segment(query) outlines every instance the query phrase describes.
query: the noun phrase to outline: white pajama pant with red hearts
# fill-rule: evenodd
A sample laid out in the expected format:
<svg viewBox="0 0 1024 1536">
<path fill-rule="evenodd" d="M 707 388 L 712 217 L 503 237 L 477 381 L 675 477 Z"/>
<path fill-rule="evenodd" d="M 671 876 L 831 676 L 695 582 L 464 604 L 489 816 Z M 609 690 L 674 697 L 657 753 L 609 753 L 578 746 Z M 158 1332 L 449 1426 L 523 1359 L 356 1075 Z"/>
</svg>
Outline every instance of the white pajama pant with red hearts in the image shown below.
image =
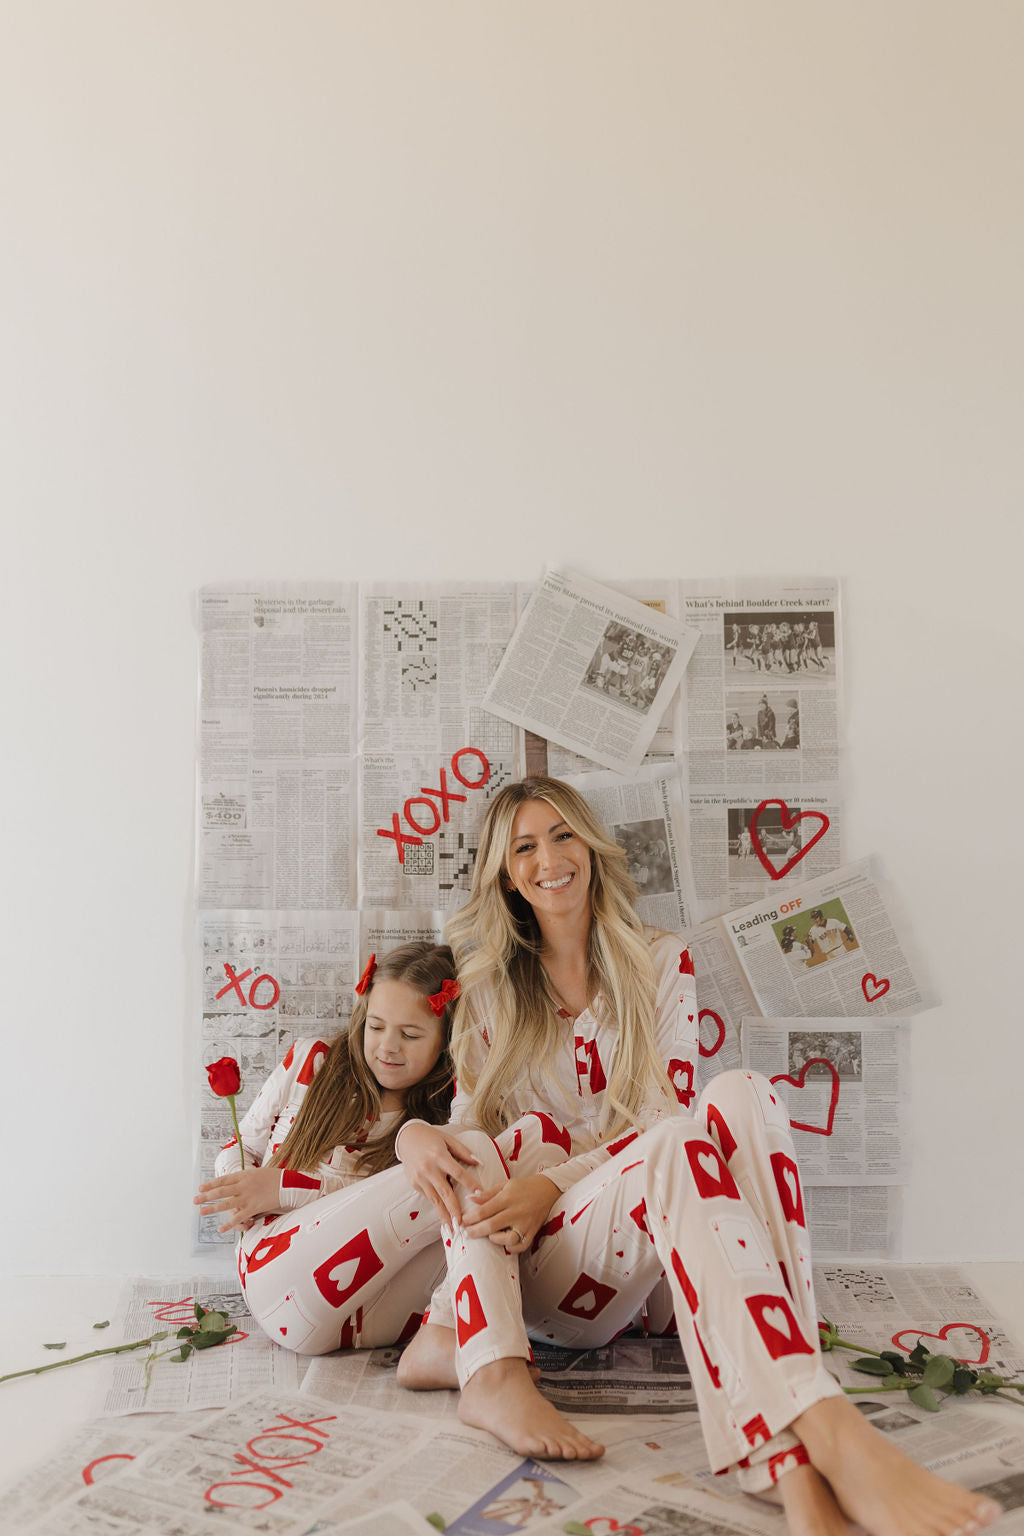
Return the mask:
<svg viewBox="0 0 1024 1536">
<path fill-rule="evenodd" d="M 301 1354 L 317 1355 L 343 1348 L 371 1348 L 403 1341 L 415 1333 L 433 1290 L 445 1276 L 446 1264 L 440 1222 L 428 1200 L 413 1190 L 399 1165 L 277 1216 L 267 1216 L 242 1235 L 238 1250 L 238 1270 L 249 1310 L 272 1340 Z M 457 1134 L 481 1160 L 476 1172 L 482 1187 L 493 1188 L 513 1171 L 526 1175 L 565 1161 L 570 1145 L 567 1133 L 546 1115 L 530 1113 L 498 1137 L 503 1156 L 484 1132 L 458 1129 Z"/>
<path fill-rule="evenodd" d="M 755 1493 L 770 1487 L 782 1472 L 807 1460 L 805 1449 L 786 1425 L 821 1399 L 841 1391 L 821 1362 L 802 1192 L 785 1108 L 764 1077 L 736 1070 L 720 1075 L 703 1094 L 694 1117 L 673 1117 L 635 1140 L 558 1199 L 530 1252 L 518 1260 L 487 1240 L 455 1234 L 448 1251 L 449 1281 L 432 1300 L 431 1320 L 456 1327 L 458 1372 L 463 1383 L 482 1365 L 503 1357 L 529 1357 L 528 1335 L 578 1349 L 604 1345 L 629 1325 L 648 1296 L 647 1314 L 654 1316 L 668 1286 L 682 1345 L 691 1374 L 712 1470 L 738 1469 L 742 1486 Z"/>
</svg>

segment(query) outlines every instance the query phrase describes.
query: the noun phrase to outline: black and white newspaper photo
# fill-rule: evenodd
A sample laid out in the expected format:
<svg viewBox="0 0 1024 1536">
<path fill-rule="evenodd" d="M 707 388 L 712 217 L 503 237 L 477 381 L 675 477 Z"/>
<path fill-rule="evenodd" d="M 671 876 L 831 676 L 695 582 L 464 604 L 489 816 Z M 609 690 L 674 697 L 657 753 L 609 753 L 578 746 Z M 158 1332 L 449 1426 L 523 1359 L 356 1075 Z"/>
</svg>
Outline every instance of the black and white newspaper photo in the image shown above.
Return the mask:
<svg viewBox="0 0 1024 1536">
<path fill-rule="evenodd" d="M 676 692 L 698 638 L 697 629 L 574 573 L 549 570 L 527 605 L 484 700 L 485 708 L 606 768 L 630 774 L 639 767 Z"/>
<path fill-rule="evenodd" d="M 197 860 L 197 904 L 202 907 L 281 908 L 355 906 L 356 586 L 350 583 L 206 586 L 199 595 L 200 665 Z"/>
<path fill-rule="evenodd" d="M 675 932 L 691 927 L 695 919 L 696 910 L 680 774 L 676 768 L 644 767 L 628 778 L 604 771 L 582 774 L 567 780 L 580 793 L 627 854 L 628 871 L 637 889 L 636 909 L 643 922 Z"/>
<path fill-rule="evenodd" d="M 863 860 L 813 881 L 793 887 L 727 915 L 722 921 L 764 1016 L 784 1018 L 915 1014 L 935 1005 L 920 986 L 909 957 L 910 937 L 898 935 L 887 896 L 883 894 L 869 860 Z"/>
<path fill-rule="evenodd" d="M 683 580 L 681 617 L 699 628 L 701 637 L 685 677 L 684 737 L 693 787 L 715 789 L 736 785 L 763 786 L 771 794 L 808 783 L 837 796 L 842 735 L 840 709 L 842 681 L 838 582 L 833 578 L 777 578 L 773 580 Z"/>
<path fill-rule="evenodd" d="M 820 787 L 803 787 L 788 798 L 762 799 L 759 790 L 717 792 L 690 789 L 687 797 L 689 834 L 697 901 L 702 920 L 719 915 L 751 901 L 770 890 L 785 889 L 841 867 L 842 818 L 836 795 Z"/>
<path fill-rule="evenodd" d="M 839 1023 L 833 1018 L 780 1019 L 747 1017 L 741 1026 L 742 1065 L 769 1078 L 787 1106 L 802 1183 L 859 1185 L 904 1183 L 907 1175 L 906 1125 L 910 1094 L 909 1035 L 903 1019 Z"/>
<path fill-rule="evenodd" d="M 235 1104 L 240 1119 L 263 1083 L 296 1039 L 313 1037 L 329 1042 L 347 1027 L 359 973 L 359 913 L 353 910 L 330 912 L 206 912 L 199 914 L 201 1022 L 196 1075 L 200 1136 L 197 1181 L 212 1178 L 216 1155 L 233 1138 L 233 1125 L 226 1100 L 210 1092 L 203 1067 L 227 1055 L 238 1061 L 243 1082 Z M 231 1245 L 235 1234 L 218 1234 L 214 1217 L 195 1217 L 199 1245 Z"/>
</svg>

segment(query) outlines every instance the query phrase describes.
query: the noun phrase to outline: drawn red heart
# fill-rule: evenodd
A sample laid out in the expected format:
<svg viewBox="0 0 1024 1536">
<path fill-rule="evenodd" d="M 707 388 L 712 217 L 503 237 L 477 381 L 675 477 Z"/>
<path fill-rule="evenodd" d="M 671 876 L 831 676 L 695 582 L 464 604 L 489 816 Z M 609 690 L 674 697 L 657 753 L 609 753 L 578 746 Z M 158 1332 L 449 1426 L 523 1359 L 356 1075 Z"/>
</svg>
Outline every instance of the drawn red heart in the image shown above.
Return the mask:
<svg viewBox="0 0 1024 1536">
<path fill-rule="evenodd" d="M 643 1536 L 642 1528 L 633 1524 L 620 1524 L 617 1520 L 607 1517 L 593 1517 L 583 1523 L 593 1536 L 610 1536 L 610 1533 L 620 1532 L 623 1536 Z"/>
<path fill-rule="evenodd" d="M 981 1353 L 977 1359 L 967 1359 L 963 1357 L 955 1357 L 964 1364 L 981 1367 L 988 1360 L 990 1349 L 990 1339 L 987 1333 L 977 1325 L 964 1322 L 957 1322 L 944 1325 L 937 1334 L 913 1328 L 903 1329 L 892 1337 L 892 1343 L 901 1350 L 909 1354 L 921 1338 L 932 1338 L 942 1342 L 946 1341 L 950 1332 L 956 1329 L 966 1330 L 976 1335 L 981 1342 Z M 901 1341 L 909 1335 L 915 1342 L 908 1346 Z"/>
<path fill-rule="evenodd" d="M 824 1128 L 799 1122 L 791 1117 L 790 1122 L 792 1128 L 828 1136 L 832 1134 L 835 1111 L 839 1096 L 840 1084 L 839 1074 L 835 1066 L 825 1058 L 810 1058 L 801 1069 L 798 1077 L 779 1074 L 770 1079 L 772 1083 L 785 1081 L 800 1089 L 806 1086 L 805 1080 L 808 1069 L 816 1064 L 828 1068 L 832 1081 L 827 1126 Z"/>
<path fill-rule="evenodd" d="M 862 990 L 866 1000 L 871 1003 L 887 993 L 891 984 L 888 978 L 877 978 L 873 973 L 867 973 L 862 977 L 861 984 Z"/>
<path fill-rule="evenodd" d="M 698 1030 L 705 1017 L 714 1020 L 718 1030 L 718 1039 L 712 1048 L 706 1050 L 698 1035 L 699 1054 L 703 1057 L 708 1058 L 715 1056 L 721 1048 L 724 1042 L 726 1033 L 726 1027 L 720 1016 L 713 1010 L 709 1008 L 701 1008 L 698 1015 Z"/>
<path fill-rule="evenodd" d="M 782 799 L 768 799 L 761 802 L 754 811 L 749 824 L 749 831 L 753 848 L 763 867 L 773 880 L 780 880 L 795 866 L 826 833 L 830 825 L 829 818 L 823 813 L 815 811 L 793 812 Z M 781 869 L 777 869 L 763 849 L 757 834 L 757 826 L 760 816 L 770 806 L 780 807 L 782 830 L 789 831 L 800 821 L 812 817 L 821 823 L 819 830 L 807 841 L 803 842 L 799 850 Z"/>
</svg>

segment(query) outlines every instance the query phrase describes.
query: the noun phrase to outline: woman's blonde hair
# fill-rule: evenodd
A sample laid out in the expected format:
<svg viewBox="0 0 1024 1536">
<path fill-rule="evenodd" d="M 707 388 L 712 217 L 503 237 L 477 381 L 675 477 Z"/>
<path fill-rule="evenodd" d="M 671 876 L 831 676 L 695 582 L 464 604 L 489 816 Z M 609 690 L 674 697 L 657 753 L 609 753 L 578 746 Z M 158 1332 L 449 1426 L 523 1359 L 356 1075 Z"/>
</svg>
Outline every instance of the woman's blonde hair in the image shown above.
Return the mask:
<svg viewBox="0 0 1024 1536">
<path fill-rule="evenodd" d="M 475 865 L 469 902 L 447 925 L 446 933 L 455 955 L 462 992 L 453 1027 L 451 1046 L 457 1079 L 474 1097 L 474 1119 L 492 1135 L 532 1107 L 537 1097 L 550 1099 L 550 1080 L 555 1055 L 565 1042 L 565 1024 L 541 961 L 541 932 L 530 904 L 506 883 L 514 823 L 521 806 L 532 801 L 546 801 L 588 847 L 591 855 L 591 924 L 587 954 L 589 999 L 600 995 L 601 1022 L 618 1027 L 618 1044 L 608 1083 L 602 1133 L 610 1136 L 635 1123 L 641 1107 L 653 1095 L 674 1104 L 664 1065 L 657 1054 L 654 1031 L 656 984 L 648 943 L 634 908 L 636 889 L 628 874 L 625 852 L 606 832 L 585 800 L 571 787 L 547 776 L 530 776 L 499 791 L 488 808 Z M 479 1027 L 486 1027 L 489 1049 L 483 1067 L 477 1067 Z"/>
<path fill-rule="evenodd" d="M 449 946 L 415 942 L 393 949 L 377 962 L 370 988 L 356 1001 L 346 1033 L 335 1040 L 311 1083 L 287 1137 L 268 1163 L 297 1171 L 311 1171 L 338 1146 L 358 1143 L 380 1113 L 381 1090 L 364 1057 L 364 1028 L 373 985 L 382 980 L 402 981 L 426 998 L 439 993 L 445 980 L 455 979 L 454 957 Z M 397 1165 L 394 1144 L 400 1127 L 410 1118 L 441 1124 L 448 1120 L 454 1085 L 449 1045 L 454 1003 L 449 1001 L 440 1015 L 442 1050 L 430 1073 L 406 1091 L 401 1116 L 386 1136 L 366 1142 L 358 1154 L 357 1167 L 361 1177 Z"/>
</svg>

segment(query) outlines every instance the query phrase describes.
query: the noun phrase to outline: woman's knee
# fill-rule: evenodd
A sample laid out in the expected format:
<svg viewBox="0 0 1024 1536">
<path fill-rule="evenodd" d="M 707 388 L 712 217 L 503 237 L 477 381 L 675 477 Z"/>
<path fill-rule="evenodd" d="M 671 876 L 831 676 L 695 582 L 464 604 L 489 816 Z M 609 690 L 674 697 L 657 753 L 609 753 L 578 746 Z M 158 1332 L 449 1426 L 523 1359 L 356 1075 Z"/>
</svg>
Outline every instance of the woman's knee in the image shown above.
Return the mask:
<svg viewBox="0 0 1024 1536">
<path fill-rule="evenodd" d="M 742 1069 L 732 1069 L 717 1075 L 703 1092 L 696 1108 L 697 1119 L 710 1130 L 720 1127 L 723 1120 L 730 1126 L 740 1127 L 751 1123 L 789 1128 L 789 1119 L 784 1102 L 771 1083 L 763 1074 Z"/>
</svg>

